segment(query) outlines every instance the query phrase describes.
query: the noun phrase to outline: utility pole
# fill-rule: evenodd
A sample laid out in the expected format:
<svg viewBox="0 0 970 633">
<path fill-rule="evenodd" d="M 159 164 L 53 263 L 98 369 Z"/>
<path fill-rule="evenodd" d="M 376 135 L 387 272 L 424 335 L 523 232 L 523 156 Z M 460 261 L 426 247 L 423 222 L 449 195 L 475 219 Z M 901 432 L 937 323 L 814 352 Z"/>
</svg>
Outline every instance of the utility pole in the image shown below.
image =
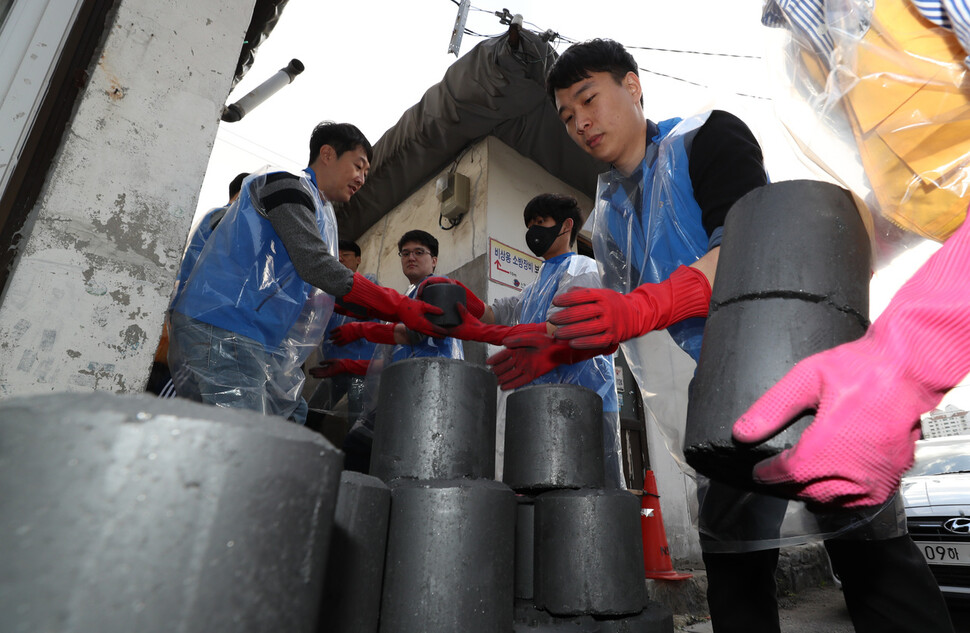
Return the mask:
<svg viewBox="0 0 970 633">
<path fill-rule="evenodd" d="M 464 31 L 468 13 L 470 6 L 470 0 L 461 0 L 458 11 L 450 43 L 447 52 L 452 53 L 458 58 L 461 41 Z"/>
</svg>

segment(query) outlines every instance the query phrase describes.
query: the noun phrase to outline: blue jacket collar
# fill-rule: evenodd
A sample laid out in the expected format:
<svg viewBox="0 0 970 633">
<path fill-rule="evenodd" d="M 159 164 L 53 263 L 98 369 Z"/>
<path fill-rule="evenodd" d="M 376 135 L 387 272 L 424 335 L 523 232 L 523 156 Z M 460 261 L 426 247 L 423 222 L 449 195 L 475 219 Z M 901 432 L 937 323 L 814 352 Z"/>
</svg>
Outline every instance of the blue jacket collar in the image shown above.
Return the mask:
<svg viewBox="0 0 970 633">
<path fill-rule="evenodd" d="M 320 191 L 316 175 L 314 171 L 311 167 L 306 167 L 303 171 L 307 174 L 311 182 L 320 194 L 320 195 L 323 200 L 327 200 L 326 196 Z"/>
</svg>

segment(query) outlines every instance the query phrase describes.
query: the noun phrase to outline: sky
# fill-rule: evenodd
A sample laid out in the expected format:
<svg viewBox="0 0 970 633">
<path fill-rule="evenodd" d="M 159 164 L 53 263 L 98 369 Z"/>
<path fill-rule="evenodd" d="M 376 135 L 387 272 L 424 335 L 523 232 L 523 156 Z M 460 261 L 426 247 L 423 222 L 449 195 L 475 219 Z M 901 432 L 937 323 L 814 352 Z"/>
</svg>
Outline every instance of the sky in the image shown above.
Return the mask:
<svg viewBox="0 0 970 633">
<path fill-rule="evenodd" d="M 457 57 L 447 52 L 458 8 L 452 0 L 358 0 L 354 2 L 326 2 L 319 0 L 289 0 L 271 36 L 259 46 L 253 66 L 226 102 L 237 100 L 296 57 L 307 69 L 289 85 L 237 123 L 221 123 L 199 202 L 200 212 L 224 203 L 228 182 L 240 171 L 249 171 L 267 164 L 293 169 L 305 167 L 309 132 L 322 119 L 355 123 L 373 144 L 440 78 Z M 723 54 L 705 55 L 630 48 L 642 68 L 647 117 L 656 120 L 696 113 L 717 105 L 751 122 L 770 120 L 771 100 L 765 83 L 763 32 L 770 30 L 760 26 L 761 0 L 685 0 L 675 3 L 652 0 L 598 0 L 594 3 L 566 0 L 473 0 L 466 28 L 489 37 L 508 31 L 494 12 L 521 13 L 527 29 L 539 32 L 550 29 L 573 41 L 606 36 L 628 45 Z M 459 53 L 465 54 L 484 38 L 464 34 Z M 775 134 L 766 126 L 761 142 L 768 145 Z M 569 43 L 559 41 L 556 49 L 563 51 Z"/>
</svg>

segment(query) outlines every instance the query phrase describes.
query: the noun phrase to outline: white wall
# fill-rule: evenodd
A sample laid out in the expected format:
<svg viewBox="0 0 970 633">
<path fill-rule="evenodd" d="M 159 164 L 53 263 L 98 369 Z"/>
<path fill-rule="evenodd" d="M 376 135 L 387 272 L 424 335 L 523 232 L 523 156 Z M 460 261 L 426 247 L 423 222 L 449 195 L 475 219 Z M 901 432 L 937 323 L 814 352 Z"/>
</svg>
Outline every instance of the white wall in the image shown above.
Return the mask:
<svg viewBox="0 0 970 633">
<path fill-rule="evenodd" d="M 117 392 L 142 391 L 158 340 L 165 311 L 215 135 L 221 107 L 229 91 L 242 40 L 252 12 L 253 0 L 225 3 L 208 0 L 177 0 L 161 3 L 144 0 L 121 0 L 74 116 L 39 199 L 23 232 L 24 239 L 0 307 L 0 396 L 63 391 L 107 390 Z"/>
<path fill-rule="evenodd" d="M 541 193 L 561 193 L 576 197 L 582 210 L 588 214 L 592 208 L 592 202 L 589 197 L 552 176 L 533 161 L 522 156 L 501 141 L 490 136 L 487 140 L 489 151 L 489 174 L 488 189 L 489 211 L 488 236 L 527 254 L 531 254 L 525 242 L 525 227 L 523 219 L 523 209 L 532 198 Z M 494 282 L 489 282 L 487 301 L 491 302 L 500 297 L 515 295 L 519 291 Z M 482 253 L 488 246 L 487 240 L 478 253 Z"/>
</svg>

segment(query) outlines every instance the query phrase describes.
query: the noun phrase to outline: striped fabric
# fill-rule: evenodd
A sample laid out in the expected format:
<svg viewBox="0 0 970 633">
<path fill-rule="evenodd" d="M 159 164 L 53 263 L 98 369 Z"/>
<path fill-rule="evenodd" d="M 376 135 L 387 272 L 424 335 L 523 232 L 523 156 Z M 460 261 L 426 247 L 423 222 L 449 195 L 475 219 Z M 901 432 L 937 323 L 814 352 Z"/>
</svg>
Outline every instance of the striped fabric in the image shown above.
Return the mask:
<svg viewBox="0 0 970 633">
<path fill-rule="evenodd" d="M 177 396 L 174 384 L 170 378 L 164 386 L 163 386 L 158 395 L 159 398 L 173 398 Z"/>
<path fill-rule="evenodd" d="M 834 43 L 828 32 L 825 17 L 824 0 L 766 0 L 763 10 L 762 22 L 765 26 L 777 28 L 790 28 L 796 36 L 805 41 L 824 59 L 829 59 L 834 48 Z M 920 13 L 930 22 L 953 31 L 964 50 L 970 53 L 970 0 L 910 0 Z M 861 16 L 877 0 L 857 0 L 855 8 L 862 9 L 858 12 Z M 970 56 L 964 59 L 964 64 L 970 67 Z M 841 11 L 848 11 L 848 7 L 840 7 Z"/>
<path fill-rule="evenodd" d="M 935 0 L 911 0 L 912 4 L 918 9 L 923 16 L 933 23 L 946 28 L 951 29 L 952 27 L 942 2 Z"/>
<path fill-rule="evenodd" d="M 970 0 L 911 0 L 912 3 L 926 19 L 942 27 L 953 30 L 965 52 L 970 53 Z M 964 59 L 964 64 L 970 67 L 970 56 Z"/>
<path fill-rule="evenodd" d="M 824 0 L 766 0 L 763 11 L 762 22 L 765 26 L 777 28 L 790 28 L 796 36 L 807 41 L 819 56 L 828 61 L 834 49 L 834 43 L 827 30 L 824 14 Z"/>
</svg>

